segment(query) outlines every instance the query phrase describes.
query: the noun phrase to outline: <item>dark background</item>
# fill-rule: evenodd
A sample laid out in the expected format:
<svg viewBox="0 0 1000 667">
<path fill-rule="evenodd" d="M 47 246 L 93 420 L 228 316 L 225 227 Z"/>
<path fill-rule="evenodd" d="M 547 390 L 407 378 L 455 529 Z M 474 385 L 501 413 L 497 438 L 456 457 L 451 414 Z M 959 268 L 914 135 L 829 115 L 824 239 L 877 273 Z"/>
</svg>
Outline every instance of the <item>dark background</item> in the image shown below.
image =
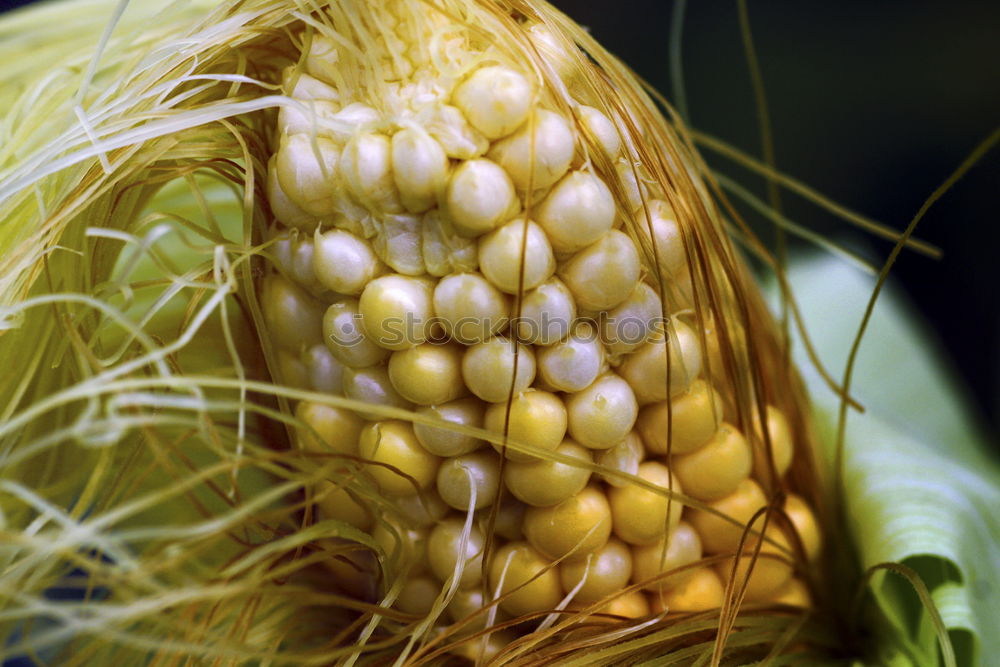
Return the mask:
<svg viewBox="0 0 1000 667">
<path fill-rule="evenodd" d="M 769 0 L 748 3 L 750 20 L 771 113 L 778 168 L 854 210 L 902 230 L 928 196 L 1000 122 L 1000 2 L 924 0 L 812 2 Z M 1000 431 L 1000 279 L 997 199 L 1000 194 L 1000 151 L 993 151 L 930 210 L 916 234 L 942 248 L 945 257 L 936 261 L 905 251 L 893 272 L 919 312 L 931 324 L 976 396 L 978 414 L 994 435 Z M 760 156 L 753 91 L 741 38 L 736 0 L 688 2 L 683 34 L 684 77 L 692 126 Z M 668 38 L 673 2 L 660 0 L 557 0 L 553 3 L 588 28 L 608 48 L 669 97 Z M 881 263 L 892 246 L 857 233 L 814 206 L 787 194 L 782 200 L 788 216 Z M 710 163 L 764 196 L 763 180 L 705 152 Z M 0 0 L 0 9 L 24 3 L 18 0 Z"/>
</svg>

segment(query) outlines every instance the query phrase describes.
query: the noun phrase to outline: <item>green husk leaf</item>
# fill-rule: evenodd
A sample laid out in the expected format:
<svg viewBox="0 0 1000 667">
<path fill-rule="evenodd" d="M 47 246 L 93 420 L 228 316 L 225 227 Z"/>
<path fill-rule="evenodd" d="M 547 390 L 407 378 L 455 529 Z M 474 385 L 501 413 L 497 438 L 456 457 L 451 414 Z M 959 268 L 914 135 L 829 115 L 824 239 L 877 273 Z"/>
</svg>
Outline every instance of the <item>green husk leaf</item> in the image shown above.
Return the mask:
<svg viewBox="0 0 1000 667">
<path fill-rule="evenodd" d="M 943 360 L 937 342 L 910 311 L 901 295 L 891 290 L 879 300 L 859 353 L 852 393 L 866 408 L 864 415 L 853 412 L 848 416 L 844 465 L 844 499 L 849 526 L 865 569 L 886 562 L 902 563 L 917 572 L 927 586 L 950 635 L 959 665 L 986 664 L 987 657 L 1000 655 L 1000 637 L 993 629 L 1000 614 L 1000 559 L 996 556 L 1000 522 L 994 509 L 1000 505 L 1000 467 L 990 455 L 981 429 L 968 407 L 969 395 Z M 835 367 L 845 361 L 874 280 L 832 258 L 812 257 L 793 262 L 788 273 L 813 341 L 825 361 Z M 870 579 L 870 594 L 888 622 L 886 643 L 911 644 L 921 651 L 920 664 L 937 664 L 940 656 L 931 620 L 911 588 L 900 576 L 879 570 Z M 796 354 L 827 432 L 826 442 L 832 443 L 838 400 L 809 366 L 799 344 Z"/>
</svg>

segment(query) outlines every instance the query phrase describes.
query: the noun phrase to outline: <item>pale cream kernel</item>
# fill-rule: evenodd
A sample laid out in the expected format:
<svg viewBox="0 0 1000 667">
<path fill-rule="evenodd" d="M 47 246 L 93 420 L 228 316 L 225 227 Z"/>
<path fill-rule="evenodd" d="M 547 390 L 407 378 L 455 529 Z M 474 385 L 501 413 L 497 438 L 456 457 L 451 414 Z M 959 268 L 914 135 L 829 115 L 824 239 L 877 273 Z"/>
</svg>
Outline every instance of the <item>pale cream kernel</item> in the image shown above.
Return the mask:
<svg viewBox="0 0 1000 667">
<path fill-rule="evenodd" d="M 322 318 L 323 342 L 336 360 L 347 367 L 360 368 L 377 364 L 388 357 L 389 351 L 377 345 L 368 338 L 361 326 L 361 318 L 357 299 L 347 298 L 335 302 L 328 307 Z"/>
<path fill-rule="evenodd" d="M 317 280 L 325 287 L 339 294 L 354 296 L 359 295 L 367 284 L 385 270 L 385 266 L 378 258 L 368 242 L 346 231 L 334 229 L 321 233 L 316 231 L 314 245 L 315 250 L 312 257 L 312 266 Z"/>
<path fill-rule="evenodd" d="M 663 320 L 663 307 L 661 299 L 654 288 L 640 281 L 624 302 L 608 312 L 601 322 L 602 338 L 612 356 L 618 357 L 632 352 L 649 340 L 660 327 L 658 326 Z"/>
<path fill-rule="evenodd" d="M 460 109 L 471 124 L 490 140 L 506 136 L 519 127 L 527 118 L 534 100 L 534 91 L 530 81 L 518 72 L 504 66 L 487 66 L 476 70 L 456 88 L 453 97 L 454 105 Z"/>
<path fill-rule="evenodd" d="M 536 223 L 522 217 L 513 220 L 479 240 L 480 268 L 484 276 L 500 290 L 509 294 L 516 294 L 521 290 L 529 290 L 541 284 L 554 273 L 556 265 L 551 246 L 542 228 Z"/>
<path fill-rule="evenodd" d="M 442 278 L 435 287 L 433 300 L 435 313 L 442 323 L 447 334 L 459 342 L 468 345 L 482 342 L 505 328 L 509 320 L 510 298 L 501 292 L 481 275 L 477 273 L 459 273 Z"/>
<path fill-rule="evenodd" d="M 340 99 L 340 94 L 335 88 L 292 65 L 282 71 L 282 89 L 288 96 L 301 101 L 310 101 L 320 100 L 337 103 Z"/>
<path fill-rule="evenodd" d="M 556 183 L 569 169 L 575 149 L 575 137 L 570 124 L 560 114 L 539 108 L 515 133 L 495 143 L 487 154 L 508 172 L 515 186 L 522 191 L 547 188 Z"/>
<path fill-rule="evenodd" d="M 596 242 L 578 252 L 561 267 L 559 274 L 576 298 L 579 308 L 590 311 L 602 311 L 616 307 L 629 297 L 639 280 L 641 266 L 634 243 L 628 236 L 617 230 L 611 230 Z"/>
<path fill-rule="evenodd" d="M 434 113 L 425 125 L 429 134 L 440 143 L 449 159 L 470 160 L 484 155 L 489 147 L 489 141 L 469 124 L 459 109 L 450 105 L 441 105 L 435 109 Z"/>
<path fill-rule="evenodd" d="M 501 167 L 491 160 L 482 158 L 465 161 L 453 171 L 448 182 L 445 198 L 447 211 L 457 233 L 474 238 L 493 230 L 516 213 L 520 206 L 511 179 Z"/>
<path fill-rule="evenodd" d="M 434 206 L 446 183 L 448 168 L 448 159 L 441 145 L 424 131 L 413 127 L 406 127 L 394 134 L 391 141 L 391 148 L 393 175 L 403 206 L 412 213 L 422 213 Z"/>
<path fill-rule="evenodd" d="M 305 134 L 296 134 L 282 138 L 275 159 L 275 166 L 278 181 L 284 194 L 297 206 L 307 213 L 314 216 L 329 216 L 335 212 L 336 192 L 336 175 L 341 156 L 339 149 L 332 141 L 323 137 L 311 137 Z"/>
<path fill-rule="evenodd" d="M 285 226 L 311 232 L 322 223 L 319 218 L 307 212 L 289 198 L 280 185 L 276 163 L 277 155 L 272 155 L 268 162 L 266 189 L 268 203 L 274 218 Z"/>
<path fill-rule="evenodd" d="M 520 311 L 516 317 L 516 327 L 518 338 L 526 343 L 544 346 L 553 344 L 567 337 L 576 318 L 576 306 L 571 293 L 559 279 L 552 278 L 529 292 L 522 299 Z"/>
<path fill-rule="evenodd" d="M 374 213 L 399 213 L 403 210 L 393 177 L 390 139 L 382 133 L 363 132 L 355 135 L 347 143 L 341 156 L 340 173 L 347 190 L 357 201 Z"/>
<path fill-rule="evenodd" d="M 589 172 L 573 171 L 562 178 L 552 189 L 533 213 L 534 218 L 545 230 L 555 251 L 564 254 L 575 252 L 597 241 L 612 228 L 616 211 L 613 197 L 609 189 L 599 177 Z"/>
<path fill-rule="evenodd" d="M 598 145 L 605 153 L 608 159 L 615 159 L 621 150 L 621 141 L 618 130 L 612 121 L 601 111 L 591 106 L 581 105 L 576 109 L 586 130 L 596 140 Z"/>
<path fill-rule="evenodd" d="M 433 300 L 433 285 L 430 280 L 396 274 L 389 274 L 378 278 L 368 284 L 361 295 L 358 308 L 361 314 L 361 325 L 369 340 L 386 349 L 393 350 L 403 350 L 423 343 L 431 336 L 434 323 Z"/>
<path fill-rule="evenodd" d="M 536 366 L 535 356 L 531 347 L 514 342 L 501 336 L 496 336 L 481 343 L 471 346 L 467 349 L 463 358 L 462 369 L 463 380 L 472 393 L 483 400 L 492 403 L 506 402 L 511 394 L 515 396 L 529 387 L 535 378 Z"/>
<path fill-rule="evenodd" d="M 592 325 L 582 320 L 574 327 L 573 334 L 567 338 L 550 346 L 540 348 L 537 352 L 538 371 L 543 381 L 558 391 L 569 392 L 579 392 L 591 384 L 605 368 L 605 359 L 604 350 Z"/>
</svg>

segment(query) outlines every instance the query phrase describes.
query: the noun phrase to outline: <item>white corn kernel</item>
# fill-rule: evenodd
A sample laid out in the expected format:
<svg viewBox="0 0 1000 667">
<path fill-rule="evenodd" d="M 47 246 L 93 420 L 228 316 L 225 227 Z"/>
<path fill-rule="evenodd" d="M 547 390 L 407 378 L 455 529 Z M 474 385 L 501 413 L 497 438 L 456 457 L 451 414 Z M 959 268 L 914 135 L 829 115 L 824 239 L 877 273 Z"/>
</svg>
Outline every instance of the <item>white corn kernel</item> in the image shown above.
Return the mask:
<svg viewBox="0 0 1000 667">
<path fill-rule="evenodd" d="M 378 258 L 368 242 L 346 231 L 335 229 L 321 233 L 316 231 L 312 261 L 313 270 L 318 281 L 325 287 L 339 294 L 354 296 L 361 294 L 365 286 L 385 270 L 385 266 Z"/>
<path fill-rule="evenodd" d="M 590 106 L 580 105 L 577 109 L 584 127 L 596 141 L 598 145 L 605 153 L 608 159 L 613 160 L 619 154 L 621 147 L 621 141 L 618 130 L 609 118 L 599 110 Z"/>
<path fill-rule="evenodd" d="M 484 341 L 507 326 L 510 307 L 509 298 L 478 273 L 464 273 L 448 276 L 440 280 L 434 290 L 433 302 L 436 315 L 440 318 L 447 333 L 458 342 L 468 345 Z"/>
<path fill-rule="evenodd" d="M 479 239 L 480 269 L 485 277 L 500 290 L 509 294 L 515 294 L 522 290 L 530 290 L 548 279 L 555 272 L 555 261 L 551 246 L 543 230 L 534 222 L 520 217 Z"/>
<path fill-rule="evenodd" d="M 438 195 L 443 189 L 447 178 L 448 159 L 441 145 L 425 132 L 408 126 L 395 133 L 391 141 L 391 149 L 393 176 L 403 206 L 412 213 L 421 213 L 429 209 L 436 203 Z"/>
<path fill-rule="evenodd" d="M 616 445 L 626 438 L 634 425 L 638 412 L 637 400 L 627 382 L 613 373 L 608 373 L 581 391 L 567 396 L 566 405 L 569 417 L 569 430 L 571 437 L 582 445 L 594 449 L 607 449 Z"/>
<path fill-rule="evenodd" d="M 465 161 L 453 171 L 447 185 L 445 200 L 448 214 L 458 233 L 470 237 L 475 237 L 491 231 L 517 213 L 519 205 L 511 179 L 501 167 L 491 160 L 482 158 Z"/>
<path fill-rule="evenodd" d="M 613 196 L 603 181 L 594 174 L 574 170 L 562 178 L 551 190 L 534 212 L 533 217 L 545 231 L 555 251 L 564 254 L 575 252 L 597 241 L 612 228 L 616 211 Z"/>
<path fill-rule="evenodd" d="M 432 453 L 441 456 L 459 456 L 473 451 L 485 445 L 485 441 L 478 438 L 443 427 L 429 426 L 419 423 L 414 423 L 414 432 L 423 447 Z M 477 398 L 468 397 L 437 405 L 417 409 L 418 414 L 429 416 L 453 424 L 474 428 L 482 428 L 486 405 Z"/>
<path fill-rule="evenodd" d="M 534 380 L 536 368 L 535 357 L 531 347 L 520 344 L 500 336 L 496 336 L 488 340 L 470 347 L 466 350 L 462 364 L 462 374 L 466 385 L 478 398 L 491 403 L 499 403 L 507 401 L 512 392 L 515 396 L 529 387 Z"/>
<path fill-rule="evenodd" d="M 495 143 L 487 155 L 504 168 L 509 174 L 515 186 L 522 191 L 530 190 L 534 191 L 547 188 L 557 182 L 567 171 L 572 161 L 575 145 L 573 130 L 564 118 L 555 112 L 539 109 L 513 134 Z"/>
<path fill-rule="evenodd" d="M 323 137 L 311 137 L 305 134 L 297 134 L 283 137 L 275 158 L 275 168 L 281 189 L 288 199 L 308 214 L 320 217 L 335 214 L 337 168 L 341 158 L 339 149 L 332 141 Z"/>
<path fill-rule="evenodd" d="M 506 136 L 516 129 L 525 121 L 534 102 L 534 90 L 529 80 L 514 70 L 501 66 L 488 66 L 476 70 L 455 89 L 452 102 L 460 109 L 471 124 L 486 137 L 491 140 Z"/>
<path fill-rule="evenodd" d="M 525 343 L 546 346 L 557 342 L 567 337 L 576 318 L 576 306 L 571 293 L 560 280 L 553 278 L 533 289 L 524 296 L 516 321 L 517 338 Z"/>
<path fill-rule="evenodd" d="M 381 347 L 390 350 L 403 350 L 425 342 L 432 334 L 433 317 L 432 286 L 429 280 L 394 274 L 389 274 L 378 278 L 368 284 L 361 295 L 358 307 L 361 314 L 361 325 L 370 340 Z"/>
<path fill-rule="evenodd" d="M 666 337 L 660 334 L 624 359 L 617 372 L 627 380 L 642 404 L 664 400 L 687 391 L 701 370 L 701 352 L 697 336 L 691 328 L 679 320 L 673 320 Z"/>
<path fill-rule="evenodd" d="M 359 368 L 370 366 L 379 363 L 388 357 L 389 352 L 371 341 L 365 334 L 361 326 L 361 319 L 357 299 L 344 299 L 330 304 L 323 316 L 322 323 L 323 341 L 334 358 L 346 367 Z"/>
<path fill-rule="evenodd" d="M 402 212 L 402 207 L 393 177 L 391 155 L 391 142 L 385 135 L 371 132 L 363 132 L 352 137 L 345 146 L 340 163 L 340 173 L 347 190 L 355 199 L 373 213 L 378 214 Z"/>
<path fill-rule="evenodd" d="M 628 298 L 638 282 L 640 273 L 640 261 L 634 244 L 628 236 L 617 230 L 611 230 L 596 242 L 578 252 L 561 267 L 559 274 L 575 297 L 580 308 L 590 311 L 602 311 L 616 307 Z"/>
<path fill-rule="evenodd" d="M 538 372 L 543 381 L 558 391 L 569 392 L 580 392 L 595 381 L 605 367 L 604 350 L 592 326 L 585 322 L 581 322 L 573 329 L 573 334 L 566 339 L 537 351 Z"/>
</svg>

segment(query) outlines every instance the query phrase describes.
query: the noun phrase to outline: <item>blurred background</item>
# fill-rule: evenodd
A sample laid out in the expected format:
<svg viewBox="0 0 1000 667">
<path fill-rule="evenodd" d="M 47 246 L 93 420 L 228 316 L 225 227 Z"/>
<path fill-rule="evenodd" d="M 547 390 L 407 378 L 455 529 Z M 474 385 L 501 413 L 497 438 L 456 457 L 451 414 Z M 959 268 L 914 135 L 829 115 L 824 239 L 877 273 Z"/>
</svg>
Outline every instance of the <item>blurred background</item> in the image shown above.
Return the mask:
<svg viewBox="0 0 1000 667">
<path fill-rule="evenodd" d="M 748 13 L 771 116 L 777 167 L 843 205 L 902 230 L 922 204 L 979 143 L 1000 125 L 1000 2 L 920 0 L 885 2 L 846 0 L 830 3 L 773 0 L 750 3 Z M 994 442 L 1000 446 L 1000 265 L 1000 213 L 1000 151 L 992 151 L 930 210 L 915 234 L 944 251 L 940 261 L 904 251 L 892 273 L 909 296 L 914 311 L 927 322 L 973 392 L 975 410 Z M 692 127 L 756 156 L 762 155 L 754 99 L 735 0 L 687 3 L 682 35 L 683 82 Z M 664 0 L 552 0 L 654 86 L 672 99 L 668 46 L 674 2 Z M 881 266 L 892 245 L 859 232 L 795 195 L 782 193 L 785 215 Z M 763 179 L 706 150 L 710 165 L 766 199 Z M 23 0 L 0 0 L 0 9 L 26 4 Z M 743 206 L 749 220 L 762 220 Z"/>
</svg>

